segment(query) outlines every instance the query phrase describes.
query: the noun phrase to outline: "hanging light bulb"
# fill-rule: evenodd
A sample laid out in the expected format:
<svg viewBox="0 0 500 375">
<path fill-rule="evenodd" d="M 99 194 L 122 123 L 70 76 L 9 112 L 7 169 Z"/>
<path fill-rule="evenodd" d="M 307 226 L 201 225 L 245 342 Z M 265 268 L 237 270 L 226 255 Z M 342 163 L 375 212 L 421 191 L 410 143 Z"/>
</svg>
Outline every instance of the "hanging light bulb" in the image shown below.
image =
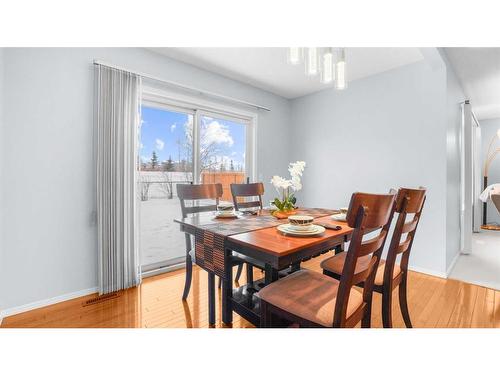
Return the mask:
<svg viewBox="0 0 500 375">
<path fill-rule="evenodd" d="M 302 62 L 303 52 L 301 47 L 290 47 L 287 54 L 288 62 L 292 65 L 298 65 Z"/>
<path fill-rule="evenodd" d="M 306 51 L 305 63 L 306 75 L 311 76 L 316 76 L 319 72 L 318 50 L 316 47 L 309 47 Z"/>
<path fill-rule="evenodd" d="M 332 48 L 326 48 L 324 53 L 322 56 L 321 82 L 325 84 L 328 84 L 334 81 L 334 59 L 333 52 Z"/>
<path fill-rule="evenodd" d="M 341 48 L 338 53 L 338 56 L 335 68 L 335 88 L 338 90 L 342 90 L 347 88 L 346 71 L 346 69 L 345 48 Z"/>
</svg>

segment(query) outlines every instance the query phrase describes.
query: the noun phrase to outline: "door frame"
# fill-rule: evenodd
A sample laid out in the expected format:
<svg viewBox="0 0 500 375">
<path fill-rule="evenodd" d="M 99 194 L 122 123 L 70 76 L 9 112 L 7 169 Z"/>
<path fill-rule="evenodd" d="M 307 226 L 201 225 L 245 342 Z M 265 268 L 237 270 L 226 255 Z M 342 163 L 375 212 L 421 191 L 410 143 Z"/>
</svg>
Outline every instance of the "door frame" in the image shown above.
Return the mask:
<svg viewBox="0 0 500 375">
<path fill-rule="evenodd" d="M 478 199 L 480 193 L 481 187 L 480 125 L 474 114 L 469 100 L 465 100 L 461 105 L 462 111 L 462 120 L 460 136 L 461 170 L 460 169 L 461 182 L 461 210 L 460 225 L 461 237 L 460 250 L 462 254 L 470 254 L 472 251 L 472 234 L 478 231 L 479 224 L 481 219 L 481 205 Z"/>
</svg>

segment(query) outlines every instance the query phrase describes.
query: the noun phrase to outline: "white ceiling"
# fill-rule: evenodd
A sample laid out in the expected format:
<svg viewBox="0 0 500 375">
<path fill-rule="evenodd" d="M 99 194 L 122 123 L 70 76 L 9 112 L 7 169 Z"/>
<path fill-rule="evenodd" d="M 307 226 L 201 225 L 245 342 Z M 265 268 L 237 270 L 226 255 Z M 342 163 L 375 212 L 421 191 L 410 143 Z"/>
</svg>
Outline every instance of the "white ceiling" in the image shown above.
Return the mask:
<svg viewBox="0 0 500 375">
<path fill-rule="evenodd" d="M 445 51 L 461 83 L 467 97 L 471 102 L 472 107 L 475 114 L 478 119 L 500 118 L 500 48 L 446 48 Z"/>
<path fill-rule="evenodd" d="M 295 98 L 319 91 L 330 86 L 320 83 L 318 77 L 310 78 L 305 75 L 303 65 L 295 66 L 287 64 L 286 59 L 287 48 L 204 48 L 191 47 L 187 48 L 149 48 L 150 50 L 224 76 L 249 84 L 289 99 Z M 351 81 L 379 73 L 422 60 L 423 56 L 418 48 L 348 48 L 346 52 L 347 72 L 348 80 Z"/>
</svg>

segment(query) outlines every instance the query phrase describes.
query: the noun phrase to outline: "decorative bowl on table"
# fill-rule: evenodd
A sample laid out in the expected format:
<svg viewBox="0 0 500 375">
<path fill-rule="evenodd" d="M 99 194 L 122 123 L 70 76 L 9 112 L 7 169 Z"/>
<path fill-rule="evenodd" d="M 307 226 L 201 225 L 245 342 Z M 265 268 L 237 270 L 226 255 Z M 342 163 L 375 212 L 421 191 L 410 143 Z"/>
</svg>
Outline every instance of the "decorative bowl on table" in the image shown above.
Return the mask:
<svg viewBox="0 0 500 375">
<path fill-rule="evenodd" d="M 347 220 L 347 216 L 348 208 L 340 208 L 338 213 L 331 215 L 331 218 L 336 221 L 341 221 L 345 222 Z"/>
<path fill-rule="evenodd" d="M 293 209 L 293 210 L 284 211 L 276 210 L 272 211 L 272 215 L 277 218 L 280 219 L 285 219 L 297 213 L 297 210 Z"/>
<path fill-rule="evenodd" d="M 226 203 L 221 203 L 217 206 L 217 210 L 214 215 L 218 218 L 233 218 L 238 216 L 233 203 L 228 203 L 224 202 Z"/>
<path fill-rule="evenodd" d="M 288 220 L 290 224 L 297 226 L 306 226 L 311 225 L 314 219 L 312 216 L 302 215 L 293 215 L 288 217 Z"/>
<path fill-rule="evenodd" d="M 288 228 L 294 231 L 298 231 L 303 232 L 311 231 L 313 229 L 313 225 L 312 225 L 314 218 L 310 216 L 302 215 L 293 215 L 288 217 Z"/>
</svg>

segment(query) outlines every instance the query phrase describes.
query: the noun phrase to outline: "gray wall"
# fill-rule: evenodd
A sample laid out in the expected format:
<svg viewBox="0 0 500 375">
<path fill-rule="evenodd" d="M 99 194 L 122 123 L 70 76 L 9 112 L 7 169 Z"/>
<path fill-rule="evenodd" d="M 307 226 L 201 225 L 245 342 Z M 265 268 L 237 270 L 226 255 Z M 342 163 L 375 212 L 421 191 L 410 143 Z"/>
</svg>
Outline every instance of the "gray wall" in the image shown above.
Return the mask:
<svg viewBox="0 0 500 375">
<path fill-rule="evenodd" d="M 442 275 L 446 272 L 446 191 L 447 187 L 446 112 L 446 71 L 443 64 L 430 64 L 424 61 L 350 83 L 346 91 L 327 90 L 292 101 L 292 159 L 305 160 L 308 164 L 304 176 L 304 189 L 299 196 L 300 205 L 339 207 L 347 206 L 352 191 L 386 192 L 392 187 L 406 186 L 415 187 L 422 185 L 428 188 L 428 197 L 411 257 L 412 268 Z"/>
<path fill-rule="evenodd" d="M 500 130 L 500 118 L 498 119 L 480 120 L 482 143 L 482 168 L 484 165 L 489 144 L 496 133 L 499 128 Z M 488 184 L 500 183 L 500 156 L 499 154 L 491 164 L 489 170 Z M 500 224 L 500 216 L 496 208 L 492 202 L 488 200 L 487 207 L 487 222 L 495 222 Z M 500 147 L 500 140 L 496 140 L 496 147 Z"/>
<path fill-rule="evenodd" d="M 447 58 L 445 53 L 441 50 L 442 58 L 446 66 L 446 98 L 447 102 L 446 111 L 447 130 L 446 139 L 447 161 L 447 172 L 446 170 L 447 182 L 446 213 L 446 230 L 447 234 L 446 243 L 446 269 L 449 271 L 460 251 L 460 162 L 461 158 L 459 140 L 462 120 L 461 115 L 461 104 L 465 99 L 463 90 L 453 69 Z"/>
<path fill-rule="evenodd" d="M 290 104 L 287 100 L 264 91 L 167 58 L 146 50 L 134 48 L 72 49 L 23 48 L 3 50 L 5 75 L 2 87 L 4 95 L 4 148 L 0 149 L 4 167 L 2 196 L 4 200 L 2 209 L 4 236 L 2 246 L 6 250 L 0 271 L 1 285 L 9 284 L 9 294 L 2 297 L 4 309 L 95 287 L 97 283 L 96 227 L 92 220 L 95 203 L 94 198 L 92 151 L 93 83 L 92 60 L 98 59 L 178 82 L 267 106 L 272 112 L 259 112 L 257 169 L 259 177 L 267 182 L 274 173 L 285 173 L 289 158 L 286 148 L 276 144 L 289 129 Z M 268 197 L 272 196 L 271 187 L 267 184 Z"/>
</svg>

